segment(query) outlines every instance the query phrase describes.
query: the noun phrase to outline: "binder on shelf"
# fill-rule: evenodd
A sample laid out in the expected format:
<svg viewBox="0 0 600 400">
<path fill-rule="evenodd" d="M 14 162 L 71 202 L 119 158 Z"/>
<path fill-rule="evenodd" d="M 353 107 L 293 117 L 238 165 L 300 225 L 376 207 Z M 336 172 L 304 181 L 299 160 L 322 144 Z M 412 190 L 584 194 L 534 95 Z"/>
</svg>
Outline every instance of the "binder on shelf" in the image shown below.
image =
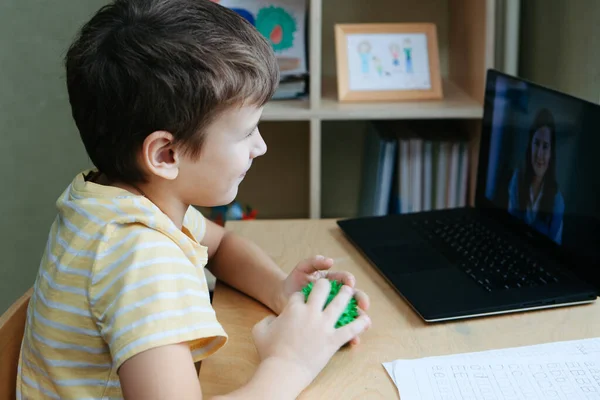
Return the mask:
<svg viewBox="0 0 600 400">
<path fill-rule="evenodd" d="M 467 202 L 469 171 L 469 150 L 468 143 L 457 127 L 446 122 L 403 122 L 381 121 L 370 124 L 366 139 L 359 213 L 363 215 L 383 215 L 387 213 L 408 213 L 466 206 Z M 394 160 L 389 159 L 394 153 Z M 392 178 L 392 182 L 384 182 Z"/>
<path fill-rule="evenodd" d="M 458 191 L 457 189 L 458 195 L 457 203 L 459 207 L 465 207 L 467 204 L 469 172 L 469 147 L 467 141 L 461 141 L 460 146 L 459 168 Z"/>
<path fill-rule="evenodd" d="M 433 196 L 433 177 L 434 179 L 433 170 L 433 140 L 425 139 L 423 146 L 423 208 L 422 206 L 423 211 L 429 211 L 433 210 L 434 199 Z"/>
<path fill-rule="evenodd" d="M 435 161 L 436 165 L 436 173 L 433 184 L 435 188 L 436 197 L 435 198 L 435 209 L 438 210 L 443 209 L 447 207 L 448 179 L 447 173 L 448 169 L 451 147 L 451 143 L 447 141 L 440 141 L 436 143 L 437 152 L 436 153 L 437 157 Z"/>
<path fill-rule="evenodd" d="M 410 195 L 412 199 L 412 208 L 411 212 L 418 212 L 422 210 L 423 202 L 423 139 L 419 138 L 411 138 L 409 141 L 410 163 Z"/>
<path fill-rule="evenodd" d="M 412 202 L 413 199 L 411 195 L 411 171 L 410 148 L 409 140 L 400 137 L 398 140 L 400 148 L 401 149 L 397 163 L 397 176 L 398 186 L 397 184 L 398 191 L 393 196 L 394 200 L 398 205 L 397 209 L 401 213 L 411 212 L 413 207 Z"/>
<path fill-rule="evenodd" d="M 447 198 L 446 203 L 447 208 L 454 208 L 458 207 L 458 186 L 459 165 L 460 151 L 460 144 L 455 141 L 450 144 L 450 151 L 448 172 L 448 176 L 447 180 L 448 184 Z"/>
<path fill-rule="evenodd" d="M 379 216 L 387 214 L 390 206 L 390 199 L 392 192 L 394 169 L 396 163 L 397 143 L 395 138 L 380 131 L 374 123 L 369 123 L 365 138 L 363 157 L 363 164 L 359 205 L 359 215 L 364 216 Z"/>
</svg>

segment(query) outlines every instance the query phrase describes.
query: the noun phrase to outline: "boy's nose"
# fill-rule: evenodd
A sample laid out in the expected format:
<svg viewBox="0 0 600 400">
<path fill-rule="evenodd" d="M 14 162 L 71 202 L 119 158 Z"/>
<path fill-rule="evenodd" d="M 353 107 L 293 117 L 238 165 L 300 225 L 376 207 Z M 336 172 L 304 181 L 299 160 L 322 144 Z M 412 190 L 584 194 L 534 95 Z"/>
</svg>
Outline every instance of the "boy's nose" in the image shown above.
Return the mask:
<svg viewBox="0 0 600 400">
<path fill-rule="evenodd" d="M 266 143 L 262 137 L 262 136 L 259 131 L 256 136 L 258 140 L 257 141 L 253 150 L 252 155 L 253 158 L 259 157 L 265 154 L 267 150 L 267 146 Z"/>
</svg>

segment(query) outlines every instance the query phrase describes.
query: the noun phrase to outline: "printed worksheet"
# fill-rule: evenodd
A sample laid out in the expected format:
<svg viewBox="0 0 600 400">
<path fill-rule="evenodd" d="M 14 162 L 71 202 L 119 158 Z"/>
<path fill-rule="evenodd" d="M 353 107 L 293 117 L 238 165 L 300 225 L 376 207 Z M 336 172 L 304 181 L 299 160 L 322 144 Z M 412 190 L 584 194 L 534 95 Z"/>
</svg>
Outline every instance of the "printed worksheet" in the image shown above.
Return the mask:
<svg viewBox="0 0 600 400">
<path fill-rule="evenodd" d="M 600 400 L 600 338 L 559 342 L 538 345 L 409 360 L 397 360 L 383 365 L 397 387 L 401 400 L 525 400 L 548 399 L 573 400 Z"/>
</svg>

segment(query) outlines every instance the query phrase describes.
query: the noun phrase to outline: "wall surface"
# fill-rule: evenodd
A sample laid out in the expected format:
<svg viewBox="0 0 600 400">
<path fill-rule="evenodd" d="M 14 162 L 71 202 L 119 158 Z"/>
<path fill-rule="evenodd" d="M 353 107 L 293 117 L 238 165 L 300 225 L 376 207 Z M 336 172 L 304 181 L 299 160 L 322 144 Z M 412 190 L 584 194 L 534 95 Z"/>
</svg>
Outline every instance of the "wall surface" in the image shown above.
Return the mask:
<svg viewBox="0 0 600 400">
<path fill-rule="evenodd" d="M 564 92 L 595 102 L 600 102 L 600 0 L 526 0 L 522 2 L 521 23 L 521 43 L 519 73 L 523 77 Z"/>
<path fill-rule="evenodd" d="M 0 313 L 33 284 L 50 226 L 56 214 L 55 201 L 78 171 L 90 166 L 71 118 L 64 78 L 62 59 L 79 26 L 106 2 L 102 0 L 73 1 L 61 0 L 48 1 L 34 0 L 1 0 L 0 5 L 0 118 L 0 180 L 2 187 L 0 198 L 1 219 L 0 230 L 0 252 L 2 259 L 0 270 Z"/>
</svg>

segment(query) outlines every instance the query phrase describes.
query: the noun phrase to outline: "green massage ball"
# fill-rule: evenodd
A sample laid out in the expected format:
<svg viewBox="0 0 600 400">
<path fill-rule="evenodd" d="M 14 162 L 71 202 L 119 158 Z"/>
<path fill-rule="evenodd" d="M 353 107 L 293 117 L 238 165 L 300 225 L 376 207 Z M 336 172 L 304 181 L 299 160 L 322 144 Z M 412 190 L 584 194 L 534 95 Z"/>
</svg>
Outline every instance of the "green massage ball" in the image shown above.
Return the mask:
<svg viewBox="0 0 600 400">
<path fill-rule="evenodd" d="M 344 311 L 336 323 L 335 328 L 338 328 L 347 324 L 351 322 L 359 316 L 356 298 L 352 297 Z M 328 305 L 337 294 L 343 285 L 342 283 L 334 280 L 330 280 L 331 287 L 330 292 L 324 308 Z M 313 287 L 313 282 L 309 282 L 302 290 L 306 302 Z"/>
</svg>

